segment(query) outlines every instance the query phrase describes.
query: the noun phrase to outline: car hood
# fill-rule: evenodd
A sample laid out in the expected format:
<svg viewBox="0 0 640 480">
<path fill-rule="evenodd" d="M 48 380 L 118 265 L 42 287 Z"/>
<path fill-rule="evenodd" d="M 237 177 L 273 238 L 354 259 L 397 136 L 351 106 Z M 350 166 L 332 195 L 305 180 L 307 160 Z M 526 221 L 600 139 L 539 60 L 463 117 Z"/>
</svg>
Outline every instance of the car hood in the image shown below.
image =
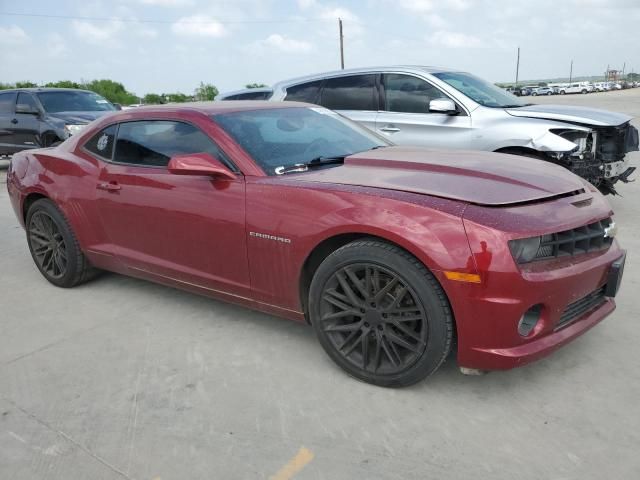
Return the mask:
<svg viewBox="0 0 640 480">
<path fill-rule="evenodd" d="M 497 206 L 536 201 L 584 189 L 585 185 L 580 178 L 561 167 L 538 160 L 518 156 L 486 152 L 468 151 L 433 150 L 416 147 L 393 146 L 364 152 L 347 157 L 343 166 L 319 169 L 287 176 L 287 180 L 295 180 L 379 188 L 429 195 L 481 205 Z"/>
<path fill-rule="evenodd" d="M 61 120 L 68 124 L 87 124 L 96 119 L 110 113 L 113 113 L 113 111 L 71 111 L 67 112 L 63 112 L 49 113 L 48 115 L 56 119 Z"/>
<path fill-rule="evenodd" d="M 622 114 L 611 112 L 604 110 L 582 107 L 562 105 L 532 105 L 524 107 L 505 109 L 507 113 L 513 116 L 545 119 L 598 126 L 617 126 L 630 121 L 632 117 Z"/>
</svg>

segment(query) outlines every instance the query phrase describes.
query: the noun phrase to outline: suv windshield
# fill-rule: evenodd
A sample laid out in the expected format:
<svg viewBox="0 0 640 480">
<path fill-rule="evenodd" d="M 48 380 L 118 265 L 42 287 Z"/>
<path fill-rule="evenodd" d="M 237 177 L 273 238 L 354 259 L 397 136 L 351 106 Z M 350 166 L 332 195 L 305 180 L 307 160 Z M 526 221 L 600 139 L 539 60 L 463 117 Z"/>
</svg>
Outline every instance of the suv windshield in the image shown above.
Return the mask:
<svg viewBox="0 0 640 480">
<path fill-rule="evenodd" d="M 293 165 L 307 163 L 315 159 L 342 157 L 377 147 L 391 145 L 386 140 L 334 112 L 321 107 L 296 107 L 294 108 L 278 108 L 217 114 L 212 117 L 243 149 L 247 151 L 267 174 L 274 175 L 277 167 L 289 167 Z"/>
<path fill-rule="evenodd" d="M 117 109 L 110 102 L 94 92 L 74 91 L 59 91 L 57 92 L 41 92 L 37 94 L 38 97 L 43 106 L 45 111 L 49 113 L 68 112 L 93 111 L 112 111 Z"/>
<path fill-rule="evenodd" d="M 482 79 L 468 73 L 462 72 L 441 72 L 439 73 L 433 73 L 434 76 L 443 81 L 473 100 L 483 106 L 495 108 L 520 107 L 528 105 L 512 94 Z"/>
</svg>

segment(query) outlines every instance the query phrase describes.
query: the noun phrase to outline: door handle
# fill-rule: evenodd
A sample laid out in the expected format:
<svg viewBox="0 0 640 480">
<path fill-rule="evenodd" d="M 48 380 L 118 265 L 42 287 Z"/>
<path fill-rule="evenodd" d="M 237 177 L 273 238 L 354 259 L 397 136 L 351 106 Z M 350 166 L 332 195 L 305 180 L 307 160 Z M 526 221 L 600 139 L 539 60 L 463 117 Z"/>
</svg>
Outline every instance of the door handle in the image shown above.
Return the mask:
<svg viewBox="0 0 640 480">
<path fill-rule="evenodd" d="M 382 127 L 380 130 L 384 132 L 395 133 L 395 132 L 399 132 L 400 130 L 399 128 L 389 125 L 388 126 Z"/>
<path fill-rule="evenodd" d="M 12 124 L 17 124 L 18 122 L 19 121 L 15 118 L 14 117 L 11 121 Z"/>
<path fill-rule="evenodd" d="M 115 192 L 121 190 L 121 186 L 116 182 L 103 182 L 105 183 L 100 183 L 97 185 L 97 189 L 104 190 L 110 192 Z"/>
</svg>

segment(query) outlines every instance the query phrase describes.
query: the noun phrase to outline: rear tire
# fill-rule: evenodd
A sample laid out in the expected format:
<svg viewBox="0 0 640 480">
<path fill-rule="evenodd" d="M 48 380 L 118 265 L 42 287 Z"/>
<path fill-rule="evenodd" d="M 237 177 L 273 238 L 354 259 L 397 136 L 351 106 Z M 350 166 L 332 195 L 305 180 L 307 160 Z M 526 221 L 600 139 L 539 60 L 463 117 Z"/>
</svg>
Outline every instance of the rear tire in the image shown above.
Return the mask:
<svg viewBox="0 0 640 480">
<path fill-rule="evenodd" d="M 44 277 L 51 283 L 59 287 L 68 288 L 75 286 L 88 280 L 96 275 L 98 271 L 90 265 L 80 248 L 79 244 L 71 227 L 62 213 L 50 199 L 41 199 L 34 202 L 29 208 L 26 219 L 27 240 L 30 252 L 36 265 Z"/>
<path fill-rule="evenodd" d="M 312 280 L 309 296 L 309 313 L 312 324 L 321 345 L 334 362 L 350 375 L 363 381 L 385 387 L 402 387 L 416 383 L 436 371 L 450 352 L 453 333 L 453 317 L 445 294 L 435 277 L 414 257 L 397 247 L 376 239 L 366 239 L 352 242 L 331 253 L 318 268 Z"/>
</svg>

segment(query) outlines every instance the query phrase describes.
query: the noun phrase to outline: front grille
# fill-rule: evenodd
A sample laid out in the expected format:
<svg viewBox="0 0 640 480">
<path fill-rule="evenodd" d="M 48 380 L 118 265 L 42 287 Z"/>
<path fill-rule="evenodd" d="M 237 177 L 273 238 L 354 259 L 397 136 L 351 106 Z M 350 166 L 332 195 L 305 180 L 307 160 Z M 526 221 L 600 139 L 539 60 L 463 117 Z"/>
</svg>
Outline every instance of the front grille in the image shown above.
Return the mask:
<svg viewBox="0 0 640 480">
<path fill-rule="evenodd" d="M 536 255 L 536 260 L 548 259 L 575 255 L 597 251 L 602 251 L 608 249 L 612 243 L 613 239 L 609 237 L 605 237 L 605 228 L 609 227 L 612 222 L 609 218 L 584 226 L 578 227 L 574 229 L 542 236 L 540 246 Z"/>
<path fill-rule="evenodd" d="M 605 286 L 604 286 L 577 301 L 568 305 L 561 317 L 555 328 L 557 330 L 569 325 L 585 314 L 601 305 L 606 301 L 605 294 Z"/>
</svg>

